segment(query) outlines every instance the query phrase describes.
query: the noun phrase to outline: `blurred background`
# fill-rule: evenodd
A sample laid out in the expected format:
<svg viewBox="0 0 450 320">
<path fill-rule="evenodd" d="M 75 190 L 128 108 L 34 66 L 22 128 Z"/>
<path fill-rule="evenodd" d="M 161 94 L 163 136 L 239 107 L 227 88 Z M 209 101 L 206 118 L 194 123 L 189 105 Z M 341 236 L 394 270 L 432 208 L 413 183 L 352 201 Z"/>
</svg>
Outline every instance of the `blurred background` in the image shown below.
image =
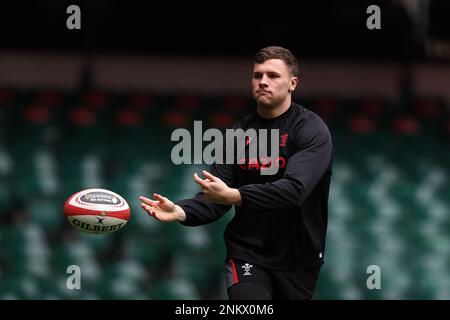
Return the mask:
<svg viewBox="0 0 450 320">
<path fill-rule="evenodd" d="M 209 6 L 191 1 L 166 5 L 150 2 L 36 0 L 32 2 L 3 2 L 0 10 L 0 299 L 225 299 L 223 230 L 233 215 L 233 210 L 213 224 L 192 228 L 155 222 L 140 209 L 138 196 L 157 192 L 175 200 L 191 197 L 199 190 L 190 177 L 204 167 L 200 165 L 174 166 L 170 159 L 170 133 L 178 127 L 192 129 L 194 120 L 203 120 L 203 127 L 225 128 L 256 108 L 249 92 L 254 55 L 262 46 L 279 45 L 289 48 L 300 61 L 300 83 L 294 99 L 319 114 L 329 125 L 334 144 L 334 163 L 330 199 L 326 254 L 315 299 L 450 299 L 450 147 L 450 2 L 443 0 L 339 1 L 310 1 L 306 4 L 249 2 L 246 7 L 226 1 Z M 131 206 L 131 218 L 125 229 L 110 235 L 92 235 L 75 232 L 64 219 L 62 209 L 66 198 L 82 188 L 106 188 L 121 194 Z M 66 29 L 67 9 L 72 3 L 81 6 L 81 30 Z M 381 30 L 369 30 L 366 25 L 368 5 L 379 4 L 381 11 Z M 81 290 L 67 290 L 68 265 L 81 266 Z M 366 285 L 370 264 L 381 268 L 381 290 L 369 290 Z"/>
</svg>

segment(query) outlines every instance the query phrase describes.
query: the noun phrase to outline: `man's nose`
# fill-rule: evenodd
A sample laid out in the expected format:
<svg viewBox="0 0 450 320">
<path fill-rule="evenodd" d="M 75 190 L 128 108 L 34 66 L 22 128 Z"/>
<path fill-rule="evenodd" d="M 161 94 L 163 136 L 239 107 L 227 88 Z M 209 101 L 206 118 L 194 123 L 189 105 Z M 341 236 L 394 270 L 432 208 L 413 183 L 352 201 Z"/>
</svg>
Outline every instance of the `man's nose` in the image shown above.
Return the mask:
<svg viewBox="0 0 450 320">
<path fill-rule="evenodd" d="M 259 87 L 266 87 L 267 85 L 266 77 L 264 76 L 260 79 L 259 83 Z"/>
</svg>

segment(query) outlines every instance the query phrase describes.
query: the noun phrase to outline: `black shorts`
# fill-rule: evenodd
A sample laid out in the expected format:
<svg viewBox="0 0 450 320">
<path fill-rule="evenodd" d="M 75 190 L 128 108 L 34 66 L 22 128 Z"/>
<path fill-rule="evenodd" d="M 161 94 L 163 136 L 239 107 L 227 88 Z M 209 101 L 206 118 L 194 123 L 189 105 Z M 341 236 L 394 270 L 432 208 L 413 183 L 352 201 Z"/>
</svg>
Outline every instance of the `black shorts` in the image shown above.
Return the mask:
<svg viewBox="0 0 450 320">
<path fill-rule="evenodd" d="M 226 283 L 228 296 L 230 300 L 285 300 L 289 299 L 300 300 L 312 299 L 320 270 L 320 268 L 310 269 L 301 269 L 293 271 L 280 271 L 267 269 L 248 262 L 234 259 L 229 259 L 226 264 Z"/>
</svg>

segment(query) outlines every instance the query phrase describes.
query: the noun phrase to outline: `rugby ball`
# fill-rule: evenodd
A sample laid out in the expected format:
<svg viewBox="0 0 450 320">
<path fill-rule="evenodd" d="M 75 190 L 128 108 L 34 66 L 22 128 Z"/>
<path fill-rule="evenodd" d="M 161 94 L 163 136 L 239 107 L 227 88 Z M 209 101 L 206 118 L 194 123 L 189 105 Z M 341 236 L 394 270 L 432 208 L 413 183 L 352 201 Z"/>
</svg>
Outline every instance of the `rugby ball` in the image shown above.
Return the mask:
<svg viewBox="0 0 450 320">
<path fill-rule="evenodd" d="M 119 195 L 109 190 L 93 188 L 80 191 L 69 197 L 65 203 L 64 208 L 64 214 L 71 226 L 79 231 L 94 234 L 106 234 L 115 232 L 123 228 L 129 220 L 130 214 L 130 209 L 128 203 Z"/>
</svg>

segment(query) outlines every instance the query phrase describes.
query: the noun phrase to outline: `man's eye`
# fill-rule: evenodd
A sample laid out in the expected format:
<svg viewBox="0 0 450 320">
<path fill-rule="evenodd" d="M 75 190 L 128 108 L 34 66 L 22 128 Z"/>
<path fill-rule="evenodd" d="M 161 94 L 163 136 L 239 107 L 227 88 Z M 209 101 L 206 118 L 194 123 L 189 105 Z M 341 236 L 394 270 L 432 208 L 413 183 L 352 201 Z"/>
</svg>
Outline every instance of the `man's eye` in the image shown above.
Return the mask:
<svg viewBox="0 0 450 320">
<path fill-rule="evenodd" d="M 261 75 L 259 74 L 254 74 L 254 78 L 256 79 L 260 79 L 261 77 Z"/>
</svg>

